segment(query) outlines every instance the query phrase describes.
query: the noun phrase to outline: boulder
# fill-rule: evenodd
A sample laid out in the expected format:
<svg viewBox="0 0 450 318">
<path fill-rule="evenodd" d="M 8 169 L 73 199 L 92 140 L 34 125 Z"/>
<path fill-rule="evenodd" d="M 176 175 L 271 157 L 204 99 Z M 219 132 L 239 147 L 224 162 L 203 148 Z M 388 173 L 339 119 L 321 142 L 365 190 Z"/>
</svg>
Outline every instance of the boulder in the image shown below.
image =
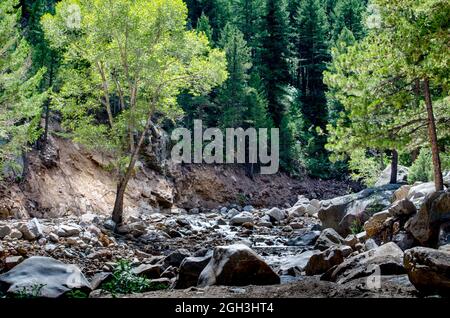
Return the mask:
<svg viewBox="0 0 450 318">
<path fill-rule="evenodd" d="M 397 202 L 395 201 L 406 199 L 411 188 L 411 186 L 409 185 L 402 185 L 400 188 L 395 191 L 393 195 L 392 202 Z"/>
<path fill-rule="evenodd" d="M 322 252 L 312 255 L 307 264 L 305 268 L 306 275 L 310 276 L 315 275 L 322 274 L 324 273 L 333 267 L 342 263 L 345 257 L 344 254 L 348 254 L 348 250 L 344 249 L 333 247 Z M 352 251 L 350 247 L 346 246 L 345 248 L 350 248 L 350 254 Z"/>
<path fill-rule="evenodd" d="M 39 222 L 36 218 L 33 218 L 33 219 L 26 223 L 27 224 L 22 224 L 19 228 L 19 230 L 22 234 L 25 239 L 30 240 L 35 240 L 41 237 L 42 237 L 43 233 L 41 224 Z"/>
<path fill-rule="evenodd" d="M 300 235 L 289 240 L 288 239 L 287 245 L 290 246 L 309 246 L 314 245 L 320 235 L 321 231 L 306 231 L 306 232 Z"/>
<path fill-rule="evenodd" d="M 252 223 L 254 219 L 252 214 L 248 212 L 242 212 L 232 217 L 230 221 L 230 225 L 235 225 L 233 226 L 241 225 L 245 223 Z"/>
<path fill-rule="evenodd" d="M 11 233 L 11 228 L 7 225 L 1 225 L 0 228 L 0 239 L 2 239 Z"/>
<path fill-rule="evenodd" d="M 203 256 L 197 257 L 188 257 L 184 259 L 180 266 L 177 279 L 175 285 L 174 289 L 185 289 L 192 286 L 197 286 L 198 281 L 201 273 L 211 260 L 212 256 L 212 251 Z"/>
<path fill-rule="evenodd" d="M 435 183 L 433 182 L 429 182 L 425 183 L 417 183 L 412 186 L 408 193 L 407 198 L 418 206 L 420 206 L 427 196 L 435 192 L 436 192 Z"/>
<path fill-rule="evenodd" d="M 77 225 L 62 225 L 58 227 L 57 231 L 57 235 L 60 237 L 66 237 L 77 236 L 80 234 L 81 230 Z"/>
<path fill-rule="evenodd" d="M 0 291 L 6 293 L 15 294 L 25 290 L 31 292 L 38 287 L 38 297 L 57 298 L 74 289 L 87 291 L 91 291 L 91 286 L 83 274 L 77 266 L 64 264 L 60 261 L 47 257 L 34 256 L 24 261 L 6 273 L 0 275 Z"/>
<path fill-rule="evenodd" d="M 364 225 L 364 229 L 366 232 L 368 237 L 373 237 L 380 233 L 384 228 L 384 223 L 391 215 L 389 211 L 385 210 L 386 211 L 379 212 L 374 214 Z"/>
<path fill-rule="evenodd" d="M 425 294 L 435 294 L 450 295 L 450 252 L 443 250 L 439 250 L 423 247 L 417 247 L 405 251 L 404 258 L 404 265 L 410 280 L 415 287 L 421 292 Z"/>
<path fill-rule="evenodd" d="M 398 200 L 391 205 L 388 209 L 389 212 L 391 216 L 396 217 L 403 217 L 403 216 L 407 217 L 412 215 L 416 213 L 418 211 L 417 210 L 414 204 L 409 200 L 405 198 L 405 199 Z"/>
<path fill-rule="evenodd" d="M 142 264 L 138 266 L 133 268 L 132 271 L 135 275 L 140 275 L 145 277 L 149 279 L 156 279 L 160 277 L 162 272 L 161 270 L 161 266 L 160 265 Z"/>
<path fill-rule="evenodd" d="M 280 277 L 265 263 L 263 259 L 247 246 L 242 244 L 236 244 L 236 245 L 217 247 L 214 250 L 212 258 L 206 267 L 199 276 L 198 285 L 202 287 L 213 285 L 240 286 L 253 285 L 268 285 L 280 283 Z"/>
<path fill-rule="evenodd" d="M 403 252 L 394 242 L 390 242 L 377 248 L 360 254 L 347 259 L 342 263 L 328 273 L 327 273 L 321 278 L 342 284 L 344 284 L 354 279 L 370 276 L 378 271 L 379 275 L 395 275 L 404 274 L 405 270 L 403 266 Z"/>
<path fill-rule="evenodd" d="M 275 208 L 270 209 L 267 213 L 272 221 L 275 222 L 279 222 L 283 220 L 287 217 L 286 213 L 278 208 L 275 207 Z"/>
<path fill-rule="evenodd" d="M 22 262 L 24 258 L 21 256 L 8 256 L 10 257 L 6 257 L 5 262 L 5 267 L 8 271 L 9 270 L 13 268 L 17 265 L 21 263 Z"/>
<path fill-rule="evenodd" d="M 393 236 L 391 241 L 395 243 L 404 251 L 413 247 L 414 247 L 415 241 L 411 234 L 407 232 L 403 231 L 401 231 Z"/>
<path fill-rule="evenodd" d="M 380 187 L 366 189 L 358 193 L 335 198 L 330 200 L 322 201 L 321 206 L 318 212 L 318 216 L 321 221 L 324 228 L 334 228 L 341 236 L 346 236 L 352 232 L 351 229 L 356 222 L 363 224 L 374 214 L 384 210 L 391 205 L 391 199 L 395 190 L 399 189 L 399 185 L 389 185 L 391 184 Z"/>
<path fill-rule="evenodd" d="M 381 174 L 377 180 L 375 184 L 376 187 L 386 185 L 390 183 L 391 173 L 391 167 L 389 164 Z M 408 168 L 404 166 L 398 165 L 397 169 L 397 183 L 406 183 L 409 170 Z"/>
<path fill-rule="evenodd" d="M 313 255 L 320 253 L 319 251 L 306 251 L 298 255 L 289 256 L 285 258 L 280 266 L 279 272 L 281 275 L 296 276 L 300 276 L 304 270 L 308 263 L 308 262 Z"/>
<path fill-rule="evenodd" d="M 320 235 L 316 241 L 314 248 L 323 251 L 328 249 L 328 248 L 337 246 L 342 245 L 345 241 L 336 231 L 330 228 L 323 230 Z"/>
<path fill-rule="evenodd" d="M 370 238 L 365 241 L 364 246 L 365 251 L 368 251 L 377 249 L 379 247 L 377 243 L 372 239 Z"/>
<path fill-rule="evenodd" d="M 431 247 L 436 247 L 439 240 L 439 233 L 441 225 L 450 221 L 450 191 L 439 191 L 431 194 L 427 196 L 419 211 L 405 226 L 407 229 L 421 245 Z"/>
<path fill-rule="evenodd" d="M 184 249 L 177 249 L 164 258 L 164 259 L 163 263 L 165 268 L 170 267 L 168 266 L 173 266 L 178 268 L 181 264 L 183 260 L 187 257 L 191 256 L 190 252 L 188 250 Z"/>
</svg>

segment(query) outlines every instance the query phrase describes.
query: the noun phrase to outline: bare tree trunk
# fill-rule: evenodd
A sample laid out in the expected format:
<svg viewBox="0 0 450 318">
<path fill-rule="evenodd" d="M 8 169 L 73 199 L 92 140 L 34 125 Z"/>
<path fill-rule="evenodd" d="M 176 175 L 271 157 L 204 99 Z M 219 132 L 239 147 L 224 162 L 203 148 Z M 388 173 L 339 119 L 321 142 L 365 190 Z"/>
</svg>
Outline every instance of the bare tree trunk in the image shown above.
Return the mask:
<svg viewBox="0 0 450 318">
<path fill-rule="evenodd" d="M 45 121 L 44 125 L 43 144 L 42 150 L 45 152 L 47 146 L 49 129 L 50 113 L 50 106 L 51 100 L 52 99 L 48 98 L 45 103 L 45 117 L 44 121 Z M 49 89 L 52 89 L 54 72 L 53 67 L 54 62 L 53 58 L 53 54 L 51 55 L 50 66 L 49 75 L 49 79 L 48 86 L 49 84 Z"/>
<path fill-rule="evenodd" d="M 392 150 L 391 169 L 390 184 L 395 184 L 397 183 L 398 165 L 398 153 L 396 149 Z"/>
<path fill-rule="evenodd" d="M 117 189 L 116 198 L 112 215 L 112 220 L 117 224 L 121 224 L 123 220 L 123 209 L 124 197 L 127 186 L 130 179 L 133 173 L 134 168 L 138 158 L 140 150 L 142 146 L 146 136 L 152 124 L 151 119 L 153 112 L 149 116 L 145 127 L 134 150 L 132 154 L 130 163 L 125 174 L 121 179 L 118 184 Z"/>
<path fill-rule="evenodd" d="M 428 132 L 431 145 L 433 165 L 434 169 L 434 179 L 435 183 L 436 191 L 440 191 L 444 189 L 443 182 L 443 177 L 441 167 L 441 163 L 439 153 L 435 120 L 434 116 L 428 78 L 425 78 L 423 82 L 424 86 L 424 94 L 426 106 L 428 117 Z"/>
</svg>

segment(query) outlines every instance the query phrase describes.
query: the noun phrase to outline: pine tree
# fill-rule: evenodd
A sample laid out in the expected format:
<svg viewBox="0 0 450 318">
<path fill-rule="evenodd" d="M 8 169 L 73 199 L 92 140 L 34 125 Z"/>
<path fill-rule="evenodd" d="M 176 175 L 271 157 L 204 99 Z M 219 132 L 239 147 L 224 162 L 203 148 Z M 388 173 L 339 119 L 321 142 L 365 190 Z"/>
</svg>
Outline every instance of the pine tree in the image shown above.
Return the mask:
<svg viewBox="0 0 450 318">
<path fill-rule="evenodd" d="M 219 103 L 224 108 L 223 115 L 221 122 L 221 127 L 241 127 L 244 119 L 244 114 L 247 110 L 247 104 L 246 106 L 242 97 L 246 94 L 246 89 L 249 77 L 248 73 L 251 67 L 251 54 L 243 35 L 235 26 L 228 23 L 222 32 L 219 44 L 224 50 L 226 54 L 228 65 L 228 72 L 229 76 L 220 91 L 219 96 Z"/>
<path fill-rule="evenodd" d="M 45 95 L 38 92 L 38 86 L 46 69 L 40 69 L 32 73 L 32 50 L 21 33 L 19 27 L 20 11 L 16 9 L 17 1 L 13 0 L 5 0 L 0 3 L 0 175 L 10 169 L 14 170 L 16 161 L 29 149 L 30 144 L 34 142 L 40 136 L 39 123 L 41 108 Z"/>
<path fill-rule="evenodd" d="M 347 28 L 352 33 L 354 37 L 358 40 L 364 37 L 365 33 L 364 21 L 363 17 L 366 10 L 366 5 L 365 1 L 357 0 L 338 0 L 330 15 L 332 30 L 331 38 L 334 43 L 337 40 L 341 33 L 344 28 Z"/>
<path fill-rule="evenodd" d="M 268 0 L 264 20 L 265 33 L 263 41 L 263 46 L 261 72 L 262 77 L 265 83 L 269 107 L 269 111 L 274 123 L 275 127 L 280 127 L 281 122 L 283 115 L 286 110 L 282 102 L 285 92 L 286 85 L 290 83 L 289 68 L 290 51 L 289 34 L 289 17 L 287 9 L 287 0 Z"/>
<path fill-rule="evenodd" d="M 210 24 L 209 18 L 202 12 L 201 16 L 198 18 L 196 30 L 199 32 L 204 32 L 211 44 L 212 42 L 213 31 Z"/>
</svg>

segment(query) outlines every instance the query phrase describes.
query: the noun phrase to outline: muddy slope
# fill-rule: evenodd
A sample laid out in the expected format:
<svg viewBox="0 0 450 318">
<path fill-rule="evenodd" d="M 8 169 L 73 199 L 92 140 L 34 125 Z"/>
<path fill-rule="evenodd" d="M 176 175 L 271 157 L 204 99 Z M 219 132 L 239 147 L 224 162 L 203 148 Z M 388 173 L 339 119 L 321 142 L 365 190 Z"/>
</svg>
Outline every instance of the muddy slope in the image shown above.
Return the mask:
<svg viewBox="0 0 450 318">
<path fill-rule="evenodd" d="M 244 169 L 235 166 L 191 165 L 171 167 L 164 175 L 150 168 L 145 153 L 143 153 L 142 161 L 129 185 L 125 201 L 126 215 L 138 215 L 142 213 L 150 213 L 175 206 L 186 209 L 199 208 L 210 208 L 237 203 L 242 205 L 251 204 L 258 207 L 271 206 L 282 206 L 295 203 L 298 195 L 304 194 L 309 197 L 322 199 L 344 194 L 352 190 L 348 184 L 343 182 L 314 180 L 309 178 L 293 179 L 282 173 L 266 176 L 257 175 L 252 179 L 246 176 Z M 35 151 L 28 155 L 29 169 L 26 179 L 19 184 L 3 184 L 0 188 L 0 217 L 60 217 L 68 215 L 79 215 L 87 213 L 109 214 L 115 200 L 115 183 L 113 174 L 106 169 L 108 159 L 99 154 L 90 152 L 69 140 L 52 136 L 50 154 L 43 156 Z"/>
</svg>

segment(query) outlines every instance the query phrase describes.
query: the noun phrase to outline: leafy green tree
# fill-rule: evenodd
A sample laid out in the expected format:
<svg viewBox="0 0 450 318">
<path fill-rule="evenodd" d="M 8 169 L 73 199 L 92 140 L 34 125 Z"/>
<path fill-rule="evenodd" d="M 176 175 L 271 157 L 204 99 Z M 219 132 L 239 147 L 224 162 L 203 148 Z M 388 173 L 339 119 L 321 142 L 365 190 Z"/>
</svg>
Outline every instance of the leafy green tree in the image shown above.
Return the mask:
<svg viewBox="0 0 450 318">
<path fill-rule="evenodd" d="M 120 0 L 112 1 L 90 0 L 64 0 L 57 4 L 55 15 L 44 15 L 42 22 L 46 35 L 54 47 L 65 51 L 65 68 L 61 73 L 64 83 L 59 94 L 53 99 L 63 114 L 66 125 L 72 130 L 75 140 L 108 153 L 116 158 L 117 192 L 112 218 L 119 225 L 122 221 L 124 196 L 128 183 L 134 172 L 141 148 L 149 131 L 154 124 L 153 119 L 156 112 L 163 118 L 175 118 L 182 114 L 176 98 L 186 88 L 194 95 L 207 93 L 213 87 L 221 84 L 227 77 L 224 52 L 210 48 L 206 35 L 192 31 L 186 31 L 187 9 L 182 0 Z"/>
<path fill-rule="evenodd" d="M 23 155 L 40 135 L 39 120 L 41 113 L 41 106 L 45 97 L 45 93 L 39 93 L 38 86 L 46 69 L 40 69 L 32 73 L 32 50 L 20 31 L 20 12 L 17 8 L 17 0 L 5 0 L 0 3 L 0 174 L 5 172 L 7 168 L 13 168 L 17 158 Z"/>
<path fill-rule="evenodd" d="M 366 10 L 366 5 L 365 1 L 357 0 L 338 0 L 330 15 L 332 28 L 332 32 L 331 36 L 333 43 L 337 40 L 341 33 L 344 28 L 346 28 L 351 31 L 354 37 L 358 40 L 363 38 L 365 34 L 364 17 Z"/>
</svg>

